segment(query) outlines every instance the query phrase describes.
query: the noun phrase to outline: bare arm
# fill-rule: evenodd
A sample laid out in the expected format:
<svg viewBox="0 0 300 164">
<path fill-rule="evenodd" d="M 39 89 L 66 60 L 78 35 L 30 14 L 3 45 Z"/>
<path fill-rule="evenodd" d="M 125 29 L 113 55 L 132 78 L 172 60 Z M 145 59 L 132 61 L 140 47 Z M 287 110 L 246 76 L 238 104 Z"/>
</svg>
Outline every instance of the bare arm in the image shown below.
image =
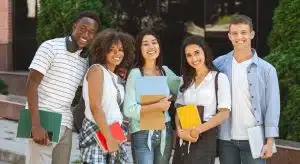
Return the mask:
<svg viewBox="0 0 300 164">
<path fill-rule="evenodd" d="M 147 105 L 142 105 L 141 108 L 141 114 L 143 114 L 156 111 L 159 110 L 163 111 L 167 111 L 169 108 L 171 103 L 172 102 L 167 99 L 169 98 L 163 98 L 163 99 L 156 103 L 151 104 Z"/>
<path fill-rule="evenodd" d="M 47 145 L 48 143 L 48 137 L 47 132 L 43 129 L 41 128 L 40 123 L 40 118 L 38 110 L 38 86 L 40 85 L 42 78 L 43 80 L 44 75 L 38 71 L 34 70 L 35 69 L 30 69 L 30 70 L 27 82 L 27 95 L 28 107 L 30 112 L 30 116 L 32 123 L 32 136 L 34 141 L 38 143 L 43 145 Z"/>
<path fill-rule="evenodd" d="M 221 108 L 220 110 L 219 108 L 219 112 L 206 122 L 205 123 L 198 126 L 196 128 L 199 133 L 202 133 L 219 125 L 224 121 L 228 119 L 229 117 L 229 111 L 230 113 L 229 109 L 225 108 Z"/>
<path fill-rule="evenodd" d="M 89 97 L 90 107 L 93 117 L 95 120 L 100 130 L 104 136 L 108 144 L 109 151 L 116 151 L 118 148 L 118 144 L 116 140 L 113 137 L 110 130 L 106 120 L 105 114 L 103 110 L 102 102 L 103 90 L 103 81 L 104 83 L 103 71 L 100 67 L 96 66 L 93 66 L 89 71 L 86 78 L 87 78 L 88 84 L 88 89 Z"/>
</svg>

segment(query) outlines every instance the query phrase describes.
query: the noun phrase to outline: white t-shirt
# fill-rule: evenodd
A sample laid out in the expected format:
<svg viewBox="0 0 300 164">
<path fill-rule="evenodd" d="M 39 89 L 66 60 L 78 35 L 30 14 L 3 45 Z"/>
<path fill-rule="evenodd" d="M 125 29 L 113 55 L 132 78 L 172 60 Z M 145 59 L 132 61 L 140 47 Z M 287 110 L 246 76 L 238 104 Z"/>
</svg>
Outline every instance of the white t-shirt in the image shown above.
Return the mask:
<svg viewBox="0 0 300 164">
<path fill-rule="evenodd" d="M 230 85 L 228 79 L 226 75 L 222 73 L 219 73 L 218 82 L 218 93 L 217 91 L 218 99 L 218 105 L 216 104 L 215 87 L 215 77 L 217 73 L 216 71 L 210 71 L 206 76 L 202 82 L 196 87 L 194 82 L 184 93 L 183 93 L 179 91 L 178 94 L 175 104 L 183 104 L 181 105 L 194 104 L 204 106 L 204 114 L 203 119 L 204 121 L 208 121 L 212 116 L 216 114 L 216 110 L 222 108 L 226 108 L 230 110 L 231 108 L 231 102 Z M 184 83 L 182 78 L 180 86 Z"/>
<path fill-rule="evenodd" d="M 66 126 L 71 129 L 73 124 L 73 116 L 70 108 L 75 95 L 75 93 L 79 85 L 80 85 L 88 67 L 88 59 L 80 57 L 81 49 L 73 53 L 67 51 L 66 46 L 65 38 L 54 38 L 56 39 L 48 40 L 41 44 L 37 51 L 29 68 L 36 70 L 43 74 L 44 76 L 38 88 L 38 107 L 47 111 L 57 112 L 62 114 L 62 125 Z M 26 108 L 28 108 L 28 104 L 26 104 Z"/>
<path fill-rule="evenodd" d="M 247 132 L 247 128 L 255 126 L 256 122 L 255 118 L 251 111 L 252 106 L 251 105 L 251 98 L 249 90 L 248 81 L 247 75 L 248 75 L 247 71 L 247 67 L 251 64 L 252 59 L 239 63 L 233 57 L 232 66 L 232 129 L 231 131 L 232 139 L 237 140 L 248 140 L 248 136 Z"/>
<path fill-rule="evenodd" d="M 99 66 L 103 71 L 103 87 L 102 104 L 103 110 L 105 114 L 106 120 L 108 124 L 111 124 L 118 121 L 120 124 L 123 118 L 120 108 L 117 101 L 117 90 L 112 80 L 113 77 L 115 81 L 118 88 L 120 92 L 121 98 L 121 102 L 123 102 L 124 98 L 124 88 L 121 84 L 117 83 L 118 81 L 118 76 L 115 74 L 106 69 L 102 66 L 98 64 L 95 65 Z M 88 87 L 88 82 L 86 79 L 86 75 L 83 81 L 83 97 L 85 101 L 85 105 L 86 107 L 85 112 L 85 116 L 90 120 L 94 122 L 96 122 L 95 121 L 91 112 L 89 100 Z"/>
</svg>

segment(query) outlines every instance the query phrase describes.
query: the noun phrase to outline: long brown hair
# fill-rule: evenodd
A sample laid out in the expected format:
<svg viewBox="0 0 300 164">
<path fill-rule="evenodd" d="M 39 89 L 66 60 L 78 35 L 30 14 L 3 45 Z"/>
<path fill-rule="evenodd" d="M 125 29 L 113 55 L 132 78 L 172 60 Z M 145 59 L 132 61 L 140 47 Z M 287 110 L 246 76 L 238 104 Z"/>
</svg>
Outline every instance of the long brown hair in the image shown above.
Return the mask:
<svg viewBox="0 0 300 164">
<path fill-rule="evenodd" d="M 158 35 L 156 35 L 153 31 L 149 30 L 145 30 L 141 32 L 140 32 L 138 36 L 137 35 L 136 44 L 136 55 L 137 53 L 136 60 L 136 67 L 140 68 L 140 70 L 144 70 L 141 68 L 144 66 L 145 62 L 145 60 L 142 54 L 141 49 L 142 43 L 144 36 L 149 35 L 151 35 L 155 37 L 158 43 L 160 49 L 160 53 L 156 60 L 156 65 L 161 71 L 162 69 L 163 59 L 161 43 L 159 39 Z"/>
<path fill-rule="evenodd" d="M 212 62 L 213 62 L 213 56 L 211 51 L 209 47 L 205 42 L 203 38 L 199 36 L 190 36 L 186 38 L 185 38 L 182 44 L 181 49 L 181 73 L 183 77 L 183 84 L 180 88 L 180 92 L 184 92 L 194 81 L 194 79 L 196 75 L 196 71 L 193 67 L 189 65 L 186 58 L 185 51 L 186 46 L 193 44 L 195 44 L 202 48 L 202 49 L 204 52 L 205 59 L 205 63 L 206 67 L 210 70 L 216 70 Z"/>
</svg>

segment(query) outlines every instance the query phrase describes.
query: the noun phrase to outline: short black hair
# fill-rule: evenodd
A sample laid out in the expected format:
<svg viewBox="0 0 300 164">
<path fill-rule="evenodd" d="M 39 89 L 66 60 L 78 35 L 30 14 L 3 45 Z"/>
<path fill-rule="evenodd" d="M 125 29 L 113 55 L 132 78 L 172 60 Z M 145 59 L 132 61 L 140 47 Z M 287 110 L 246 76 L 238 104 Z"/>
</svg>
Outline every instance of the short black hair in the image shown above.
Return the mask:
<svg viewBox="0 0 300 164">
<path fill-rule="evenodd" d="M 245 15 L 236 15 L 232 17 L 230 21 L 230 25 L 231 25 L 234 24 L 234 25 L 239 24 L 244 24 L 249 25 L 250 29 L 250 31 L 253 31 L 253 26 L 252 19 L 249 17 Z M 229 30 L 230 28 L 230 27 L 229 25 Z"/>
<path fill-rule="evenodd" d="M 81 18 L 87 17 L 92 19 L 97 23 L 98 27 L 99 28 L 100 28 L 101 22 L 99 17 L 97 13 L 92 11 L 82 11 L 84 12 L 80 12 L 75 19 L 74 18 L 73 24 L 78 22 Z"/>
</svg>

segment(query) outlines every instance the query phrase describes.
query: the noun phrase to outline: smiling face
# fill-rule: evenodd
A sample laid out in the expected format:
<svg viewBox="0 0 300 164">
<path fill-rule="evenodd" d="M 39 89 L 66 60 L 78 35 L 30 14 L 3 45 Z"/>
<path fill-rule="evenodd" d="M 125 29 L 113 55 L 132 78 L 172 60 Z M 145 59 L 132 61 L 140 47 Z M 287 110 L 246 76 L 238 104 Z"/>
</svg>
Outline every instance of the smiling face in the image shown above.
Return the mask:
<svg viewBox="0 0 300 164">
<path fill-rule="evenodd" d="M 185 56 L 188 64 L 192 67 L 197 70 L 197 69 L 201 68 L 206 67 L 205 62 L 205 55 L 203 49 L 199 46 L 195 44 L 191 44 L 186 46 L 184 52 L 185 52 Z"/>
<path fill-rule="evenodd" d="M 82 18 L 73 24 L 73 30 L 72 35 L 75 39 L 77 43 L 79 48 L 81 48 L 85 47 L 91 43 L 97 31 L 98 27 L 98 25 L 95 20 L 92 19 L 87 17 L 84 17 Z"/>
<path fill-rule="evenodd" d="M 147 60 L 156 60 L 157 58 L 160 54 L 160 49 L 158 41 L 156 37 L 152 35 L 145 35 L 142 40 L 141 48 L 141 52 L 144 59 Z"/>
<path fill-rule="evenodd" d="M 106 55 L 106 65 L 110 65 L 114 67 L 118 66 L 122 61 L 124 57 L 124 53 L 123 48 L 121 41 L 116 42 L 118 43 L 112 45 L 110 48 L 109 52 Z"/>
<path fill-rule="evenodd" d="M 254 37 L 254 31 L 251 31 L 250 26 L 247 24 L 239 23 L 241 24 L 231 24 L 230 27 L 229 31 L 228 36 L 233 45 L 234 49 L 238 49 L 249 48 L 251 47 L 251 41 Z"/>
</svg>

